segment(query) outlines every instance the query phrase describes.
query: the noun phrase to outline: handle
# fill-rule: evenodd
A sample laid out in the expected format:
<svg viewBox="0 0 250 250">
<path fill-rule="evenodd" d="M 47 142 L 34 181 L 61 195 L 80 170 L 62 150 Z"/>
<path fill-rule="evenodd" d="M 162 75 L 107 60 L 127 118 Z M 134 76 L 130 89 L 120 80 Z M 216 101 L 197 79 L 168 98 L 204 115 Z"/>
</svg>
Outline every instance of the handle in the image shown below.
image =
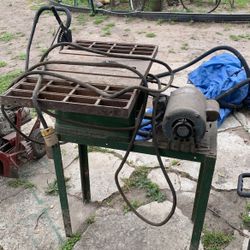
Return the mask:
<svg viewBox="0 0 250 250">
<path fill-rule="evenodd" d="M 239 175 L 238 180 L 237 192 L 239 196 L 244 197 L 250 197 L 250 192 L 247 192 L 243 190 L 243 182 L 244 178 L 248 178 L 250 177 L 250 173 L 243 173 Z"/>
<path fill-rule="evenodd" d="M 40 15 L 45 11 L 52 11 L 60 26 L 63 25 L 67 30 L 70 26 L 71 22 L 71 14 L 69 10 L 67 8 L 55 6 L 42 6 L 36 13 L 36 15 L 35 15 L 32 28 L 28 44 L 26 51 L 26 56 L 25 71 L 27 71 L 29 67 L 29 65 L 30 51 L 34 35 L 37 23 L 38 23 Z M 58 16 L 57 12 L 65 12 L 65 13 L 67 17 L 66 21 L 65 26 L 61 23 L 60 17 Z"/>
</svg>

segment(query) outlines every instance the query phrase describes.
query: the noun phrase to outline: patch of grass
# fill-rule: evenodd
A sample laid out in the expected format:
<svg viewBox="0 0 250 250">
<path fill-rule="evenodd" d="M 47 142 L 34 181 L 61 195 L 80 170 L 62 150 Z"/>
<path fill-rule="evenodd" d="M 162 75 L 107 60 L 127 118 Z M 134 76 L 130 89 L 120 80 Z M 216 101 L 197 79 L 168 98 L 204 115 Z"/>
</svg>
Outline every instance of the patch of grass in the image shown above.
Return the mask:
<svg viewBox="0 0 250 250">
<path fill-rule="evenodd" d="M 77 234 L 72 235 L 69 239 L 65 241 L 65 242 L 60 248 L 60 250 L 72 250 L 75 244 L 80 240 L 81 236 L 78 232 Z"/>
<path fill-rule="evenodd" d="M 96 220 L 95 215 L 93 215 L 89 216 L 86 220 L 86 223 L 89 225 L 94 223 Z"/>
<path fill-rule="evenodd" d="M 0 61 L 0 68 L 7 66 L 7 63 L 4 61 Z"/>
<path fill-rule="evenodd" d="M 217 35 L 224 35 L 220 32 L 216 32 Z"/>
<path fill-rule="evenodd" d="M 4 42 L 8 42 L 14 39 L 15 39 L 15 35 L 12 33 L 6 32 L 4 32 L 0 34 L 0 41 Z"/>
<path fill-rule="evenodd" d="M 175 54 L 177 53 L 173 50 L 175 49 L 171 49 L 167 52 L 174 54 Z"/>
<path fill-rule="evenodd" d="M 204 248 L 204 250 L 221 250 L 225 248 L 233 239 L 233 236 L 229 234 L 225 234 L 224 232 L 216 231 L 212 231 L 204 230 L 204 234 L 202 237 L 202 241 Z"/>
<path fill-rule="evenodd" d="M 229 38 L 234 41 L 246 40 L 250 40 L 250 34 L 243 34 L 241 35 L 230 35 Z"/>
<path fill-rule="evenodd" d="M 42 48 L 40 48 L 40 52 L 39 55 L 41 56 L 49 49 L 44 47 Z"/>
<path fill-rule="evenodd" d="M 97 152 L 106 153 L 110 153 L 111 150 L 101 147 L 95 146 L 88 146 L 88 152 Z"/>
<path fill-rule="evenodd" d="M 26 53 L 22 52 L 18 55 L 18 59 L 22 60 L 26 60 Z"/>
<path fill-rule="evenodd" d="M 48 3 L 44 0 L 29 0 L 30 8 L 32 10 L 36 11 L 41 7 L 47 4 Z"/>
<path fill-rule="evenodd" d="M 125 28 L 127 29 L 125 29 L 123 30 L 127 32 L 131 30 L 129 28 Z"/>
<path fill-rule="evenodd" d="M 152 32 L 148 32 L 150 33 L 146 33 L 146 37 L 151 38 L 156 37 L 156 34 Z"/>
<path fill-rule="evenodd" d="M 189 49 L 189 45 L 187 43 L 183 43 L 181 46 L 181 49 L 184 50 L 188 50 Z"/>
<path fill-rule="evenodd" d="M 110 28 L 114 27 L 115 25 L 116 24 L 112 22 L 105 25 L 105 26 L 107 29 Z"/>
<path fill-rule="evenodd" d="M 22 187 L 26 189 L 30 189 L 35 187 L 35 185 L 29 181 L 24 179 L 13 179 L 9 181 L 8 180 L 7 185 L 13 188 L 17 188 Z"/>
<path fill-rule="evenodd" d="M 107 17 L 109 16 L 103 15 L 95 15 L 95 17 L 94 24 L 98 25 L 102 23 L 109 18 Z"/>
<path fill-rule="evenodd" d="M 109 23 L 107 24 L 102 28 L 102 32 L 101 36 L 107 36 L 111 35 L 111 30 L 113 26 L 114 28 L 115 24 L 113 23 Z"/>
<path fill-rule="evenodd" d="M 245 207 L 245 209 L 241 216 L 242 217 L 242 221 L 245 226 L 249 227 L 250 225 L 250 203 L 247 203 Z"/>
<path fill-rule="evenodd" d="M 157 21 L 157 25 L 160 25 L 166 22 L 166 20 L 164 19 L 158 19 Z"/>
<path fill-rule="evenodd" d="M 84 14 L 81 13 L 76 16 L 76 20 L 81 24 L 84 24 L 86 22 L 86 18 Z"/>
<path fill-rule="evenodd" d="M 131 174 L 130 178 L 125 178 L 123 179 L 125 191 L 126 189 L 127 191 L 132 188 L 144 189 L 146 192 L 146 196 L 152 201 L 163 202 L 166 198 L 165 194 L 161 192 L 161 191 L 158 185 L 147 178 L 148 175 L 150 171 L 150 169 L 144 166 L 140 166 Z"/>
<path fill-rule="evenodd" d="M 1 75 L 0 76 L 0 94 L 4 92 L 8 87 L 13 80 L 19 76 L 22 72 L 21 70 L 14 70 L 16 71 L 12 71 L 8 73 Z"/>
<path fill-rule="evenodd" d="M 180 162 L 181 161 L 175 159 L 171 161 L 171 166 L 175 166 L 179 164 Z"/>
<path fill-rule="evenodd" d="M 49 183 L 48 184 L 48 185 L 45 191 L 45 194 L 54 196 L 57 195 L 58 195 L 58 190 L 59 192 L 58 187 L 57 181 L 56 178 L 53 182 Z M 65 177 L 65 180 L 66 188 L 68 187 L 67 183 L 70 179 L 69 177 Z"/>
<path fill-rule="evenodd" d="M 238 7 L 243 8 L 248 6 L 249 2 L 249 0 L 235 0 L 235 7 L 237 8 Z"/>
<path fill-rule="evenodd" d="M 134 19 L 134 18 L 130 16 L 126 16 L 125 19 L 125 23 L 129 23 L 133 21 Z"/>
<path fill-rule="evenodd" d="M 143 206 L 143 203 L 137 200 L 132 200 L 131 203 L 132 207 L 135 209 L 139 208 L 142 204 Z M 127 213 L 132 210 L 130 208 L 126 203 L 123 207 L 123 211 L 125 215 Z"/>
</svg>

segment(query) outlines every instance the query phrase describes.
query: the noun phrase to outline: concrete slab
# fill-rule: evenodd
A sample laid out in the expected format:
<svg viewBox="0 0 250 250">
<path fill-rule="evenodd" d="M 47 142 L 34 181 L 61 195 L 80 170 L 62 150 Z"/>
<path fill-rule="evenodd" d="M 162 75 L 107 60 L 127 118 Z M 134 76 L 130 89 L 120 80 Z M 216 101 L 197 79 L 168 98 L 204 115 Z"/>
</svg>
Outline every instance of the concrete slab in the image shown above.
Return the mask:
<svg viewBox="0 0 250 250">
<path fill-rule="evenodd" d="M 158 184 L 161 189 L 169 189 L 168 183 L 167 182 L 161 170 L 162 169 L 154 169 L 149 173 L 148 177 L 151 181 L 157 184 Z M 180 178 L 177 174 L 173 173 L 169 173 L 169 176 L 172 183 L 173 184 L 176 191 L 180 190 L 181 187 Z"/>
<path fill-rule="evenodd" d="M 89 155 L 89 164 L 91 193 L 91 197 L 92 201 L 101 201 L 108 197 L 113 193 L 118 191 L 115 184 L 114 177 L 115 172 L 119 165 L 121 160 L 113 155 L 109 153 L 91 152 Z M 75 194 L 81 194 L 81 187 L 79 165 L 79 161 L 77 160 L 72 163 L 70 167 L 65 170 L 65 175 L 71 177 L 69 184 L 70 185 L 69 192 Z M 123 178 L 128 178 L 134 169 L 126 164 L 120 174 L 120 180 Z"/>
<path fill-rule="evenodd" d="M 249 154 L 250 150 L 250 146 L 245 143 L 243 138 L 233 133 L 229 132 L 225 132 L 218 135 L 218 153 L 215 171 L 213 181 L 213 186 L 219 189 L 229 190 L 232 189 L 236 189 L 237 185 L 238 175 L 244 172 L 249 172 L 249 168 L 250 156 Z"/>
<path fill-rule="evenodd" d="M 93 250 L 97 249 L 120 250 L 126 249 L 136 250 L 140 249 L 149 250 L 160 250 L 164 249 L 179 250 L 188 249 L 190 237 L 191 237 L 192 223 L 187 217 L 183 215 L 179 209 L 177 208 L 176 212 L 169 222 L 165 225 L 160 227 L 155 227 L 147 225 L 130 212 L 124 215 L 121 211 L 108 208 L 102 208 L 97 213 L 96 218 L 96 222 L 90 226 L 82 236 L 81 240 L 75 245 L 74 250 Z M 154 202 L 139 208 L 138 211 L 147 216 L 151 216 L 154 220 L 160 220 L 170 209 L 172 204 L 166 200 L 165 202 L 161 203 Z M 178 236 L 178 242 L 176 239 Z"/>
</svg>

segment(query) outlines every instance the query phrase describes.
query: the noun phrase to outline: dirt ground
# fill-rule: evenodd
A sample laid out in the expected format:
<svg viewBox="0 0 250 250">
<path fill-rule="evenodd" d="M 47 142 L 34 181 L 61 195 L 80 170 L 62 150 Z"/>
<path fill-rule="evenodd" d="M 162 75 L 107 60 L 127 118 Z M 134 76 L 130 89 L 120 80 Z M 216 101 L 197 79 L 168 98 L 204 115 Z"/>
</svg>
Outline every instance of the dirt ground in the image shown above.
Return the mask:
<svg viewBox="0 0 250 250">
<path fill-rule="evenodd" d="M 178 67 L 188 62 L 209 49 L 221 45 L 229 45 L 239 50 L 248 62 L 250 59 L 250 40 L 249 23 L 239 24 L 223 23 L 219 24 L 215 23 L 183 23 L 155 21 L 151 21 L 140 19 L 109 17 L 105 18 L 98 16 L 91 17 L 87 14 L 79 14 L 73 13 L 72 25 L 73 39 L 85 39 L 103 41 L 118 41 L 132 43 L 145 43 L 158 45 L 159 47 L 157 58 L 162 60 L 169 64 L 172 68 Z M 6 62 L 6 66 L 0 68 L 0 75 L 19 70 L 23 70 L 24 66 L 25 52 L 32 25 L 35 10 L 42 2 L 36 3 L 29 0 L 14 0 L 10 1 L 2 1 L 0 7 L 0 35 L 8 33 L 12 38 L 7 41 L 0 40 L 0 61 Z M 225 191 L 214 188 L 211 197 L 212 205 L 211 209 L 216 208 L 216 211 L 222 211 L 226 220 L 218 222 L 218 218 L 212 212 L 207 215 L 206 225 L 212 228 L 234 231 L 227 219 L 229 219 L 234 226 L 238 228 L 242 228 L 242 221 L 240 217 L 240 211 L 243 211 L 246 201 L 238 198 L 235 191 L 236 183 L 234 188 Z M 52 37 L 56 30 L 56 23 L 53 16 L 46 14 L 41 19 L 39 23 L 33 44 L 31 54 L 31 65 L 38 61 L 39 58 L 50 44 Z M 187 82 L 187 73 L 197 66 L 183 71 L 177 76 L 174 83 L 180 86 Z M 243 130 L 233 131 L 228 132 L 238 134 L 249 144 L 249 133 Z M 184 214 L 190 216 L 191 210 L 191 204 L 188 204 L 183 210 Z M 243 239 L 237 239 L 229 249 L 241 249 L 236 246 Z M 152 66 L 152 73 L 160 72 L 161 68 Z M 228 203 L 233 200 L 234 207 L 227 208 Z M 180 198 L 180 207 L 186 198 Z M 238 209 L 238 213 L 234 212 Z"/>
</svg>

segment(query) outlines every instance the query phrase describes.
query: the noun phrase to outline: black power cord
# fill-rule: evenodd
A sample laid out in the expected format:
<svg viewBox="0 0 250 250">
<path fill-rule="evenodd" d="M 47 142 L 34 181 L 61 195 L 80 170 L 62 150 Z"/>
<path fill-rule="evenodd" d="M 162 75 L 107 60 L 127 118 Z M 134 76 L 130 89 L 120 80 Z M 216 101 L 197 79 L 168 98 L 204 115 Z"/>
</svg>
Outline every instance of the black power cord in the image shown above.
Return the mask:
<svg viewBox="0 0 250 250">
<path fill-rule="evenodd" d="M 145 111 L 147 102 L 145 100 L 140 111 L 144 110 L 139 115 L 140 119 L 138 119 L 135 127 L 136 127 L 132 136 L 131 140 L 129 144 L 126 152 L 118 168 L 115 173 L 115 180 L 118 190 L 122 196 L 124 200 L 132 212 L 136 215 L 142 220 L 148 224 L 154 226 L 161 226 L 167 223 L 173 215 L 175 211 L 177 204 L 177 199 L 175 190 L 171 181 L 167 173 L 163 163 L 159 152 L 157 140 L 156 125 L 156 116 L 157 104 L 161 93 L 157 93 L 157 96 L 155 96 L 154 107 L 153 105 L 152 124 L 152 129 L 153 133 L 152 134 L 153 144 L 155 151 L 160 167 L 167 182 L 171 191 L 173 200 L 172 206 L 170 211 L 168 214 L 162 221 L 158 222 L 154 222 L 149 220 L 142 215 L 138 212 L 135 209 L 127 198 L 120 185 L 119 180 L 119 174 L 124 166 L 126 162 L 129 155 L 133 148 L 136 136 L 140 127 L 141 122 L 143 118 Z M 158 89 L 160 89 L 160 87 L 158 84 Z"/>
</svg>

